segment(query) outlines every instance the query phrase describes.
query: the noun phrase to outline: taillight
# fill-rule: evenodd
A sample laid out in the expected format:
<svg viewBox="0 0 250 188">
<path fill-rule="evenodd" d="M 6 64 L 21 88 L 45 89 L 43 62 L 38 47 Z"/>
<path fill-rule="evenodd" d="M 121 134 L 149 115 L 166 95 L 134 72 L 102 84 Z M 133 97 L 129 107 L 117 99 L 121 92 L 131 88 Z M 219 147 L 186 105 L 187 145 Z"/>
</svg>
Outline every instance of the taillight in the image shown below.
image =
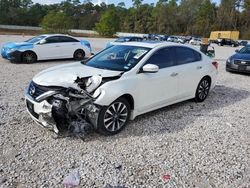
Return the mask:
<svg viewBox="0 0 250 188">
<path fill-rule="evenodd" d="M 217 70 L 218 68 L 218 62 L 212 62 L 212 63 Z"/>
</svg>

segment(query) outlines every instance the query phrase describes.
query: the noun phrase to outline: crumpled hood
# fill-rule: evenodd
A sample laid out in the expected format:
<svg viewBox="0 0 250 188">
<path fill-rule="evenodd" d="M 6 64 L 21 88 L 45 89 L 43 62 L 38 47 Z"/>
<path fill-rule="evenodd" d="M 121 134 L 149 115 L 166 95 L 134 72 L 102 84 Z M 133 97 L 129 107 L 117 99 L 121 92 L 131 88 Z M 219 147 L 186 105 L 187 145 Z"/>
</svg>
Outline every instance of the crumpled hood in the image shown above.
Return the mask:
<svg viewBox="0 0 250 188">
<path fill-rule="evenodd" d="M 235 54 L 230 58 L 235 59 L 250 61 L 250 54 L 237 53 Z"/>
<path fill-rule="evenodd" d="M 11 49 L 14 48 L 29 47 L 33 47 L 33 44 L 32 43 L 24 42 L 14 43 L 16 42 L 11 42 L 4 44 L 4 46 L 2 47 Z"/>
<path fill-rule="evenodd" d="M 96 76 L 98 75 L 102 77 L 114 77 L 119 75 L 123 72 L 119 71 L 114 71 L 96 68 L 84 65 L 80 62 L 75 62 L 77 63 L 73 63 L 56 66 L 45 70 L 37 74 L 33 79 L 34 82 L 39 85 L 46 86 L 58 86 L 68 88 L 70 87 L 74 88 L 79 89 L 75 81 L 77 77 L 82 78 L 87 78 L 92 76 Z"/>
</svg>

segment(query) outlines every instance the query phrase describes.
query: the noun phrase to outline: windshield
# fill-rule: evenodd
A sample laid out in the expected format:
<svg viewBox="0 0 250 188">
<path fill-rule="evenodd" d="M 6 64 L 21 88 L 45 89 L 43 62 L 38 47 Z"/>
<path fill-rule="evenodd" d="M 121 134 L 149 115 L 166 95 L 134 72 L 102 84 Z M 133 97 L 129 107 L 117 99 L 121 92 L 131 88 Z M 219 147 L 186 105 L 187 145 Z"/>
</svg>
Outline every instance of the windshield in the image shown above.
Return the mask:
<svg viewBox="0 0 250 188">
<path fill-rule="evenodd" d="M 104 69 L 119 71 L 128 71 L 134 67 L 150 50 L 150 48 L 140 47 L 134 46 L 116 45 L 104 50 L 95 56 L 86 63 L 87 66 Z"/>
<path fill-rule="evenodd" d="M 26 42 L 31 43 L 35 43 L 46 37 L 47 36 L 38 36 L 34 37 L 25 41 Z"/>
<path fill-rule="evenodd" d="M 250 46 L 245 46 L 247 47 L 243 47 L 239 52 L 239 53 L 246 54 L 250 54 Z"/>
</svg>

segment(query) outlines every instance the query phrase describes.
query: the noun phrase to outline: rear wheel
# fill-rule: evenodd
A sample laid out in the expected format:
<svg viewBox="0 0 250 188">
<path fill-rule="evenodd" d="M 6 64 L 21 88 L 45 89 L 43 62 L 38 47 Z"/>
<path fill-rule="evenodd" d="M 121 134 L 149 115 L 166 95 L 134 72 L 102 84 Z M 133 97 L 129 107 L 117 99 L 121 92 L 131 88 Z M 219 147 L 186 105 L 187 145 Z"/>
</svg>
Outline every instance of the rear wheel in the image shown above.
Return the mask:
<svg viewBox="0 0 250 188">
<path fill-rule="evenodd" d="M 37 57 L 35 53 L 30 51 L 26 51 L 28 52 L 24 52 L 22 56 L 22 61 L 25 63 L 33 63 L 37 61 Z"/>
<path fill-rule="evenodd" d="M 97 131 L 102 134 L 105 135 L 113 135 L 119 133 L 126 125 L 129 120 L 131 109 L 129 104 L 126 99 L 122 98 L 119 98 L 110 105 L 107 107 L 103 107 L 100 111 L 100 112 L 98 120 L 98 127 Z"/>
<path fill-rule="evenodd" d="M 85 52 L 83 50 L 79 49 L 75 51 L 73 56 L 75 60 L 83 60 L 85 56 Z"/>
<path fill-rule="evenodd" d="M 197 102 L 203 102 L 207 97 L 208 96 L 211 84 L 211 82 L 209 78 L 208 77 L 204 77 L 199 83 L 196 91 L 195 100 Z"/>
</svg>

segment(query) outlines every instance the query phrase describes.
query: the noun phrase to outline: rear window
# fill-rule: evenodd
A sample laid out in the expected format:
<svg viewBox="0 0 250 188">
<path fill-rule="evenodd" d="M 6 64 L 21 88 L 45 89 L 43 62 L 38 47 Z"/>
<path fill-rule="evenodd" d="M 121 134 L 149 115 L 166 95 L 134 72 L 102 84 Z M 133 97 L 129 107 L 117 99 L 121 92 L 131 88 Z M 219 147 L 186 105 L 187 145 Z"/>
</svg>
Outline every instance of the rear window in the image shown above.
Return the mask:
<svg viewBox="0 0 250 188">
<path fill-rule="evenodd" d="M 182 65 L 180 64 L 185 64 L 194 62 L 202 60 L 201 59 L 201 54 L 192 49 L 184 47 L 177 47 L 176 50 L 177 64 Z"/>
</svg>

